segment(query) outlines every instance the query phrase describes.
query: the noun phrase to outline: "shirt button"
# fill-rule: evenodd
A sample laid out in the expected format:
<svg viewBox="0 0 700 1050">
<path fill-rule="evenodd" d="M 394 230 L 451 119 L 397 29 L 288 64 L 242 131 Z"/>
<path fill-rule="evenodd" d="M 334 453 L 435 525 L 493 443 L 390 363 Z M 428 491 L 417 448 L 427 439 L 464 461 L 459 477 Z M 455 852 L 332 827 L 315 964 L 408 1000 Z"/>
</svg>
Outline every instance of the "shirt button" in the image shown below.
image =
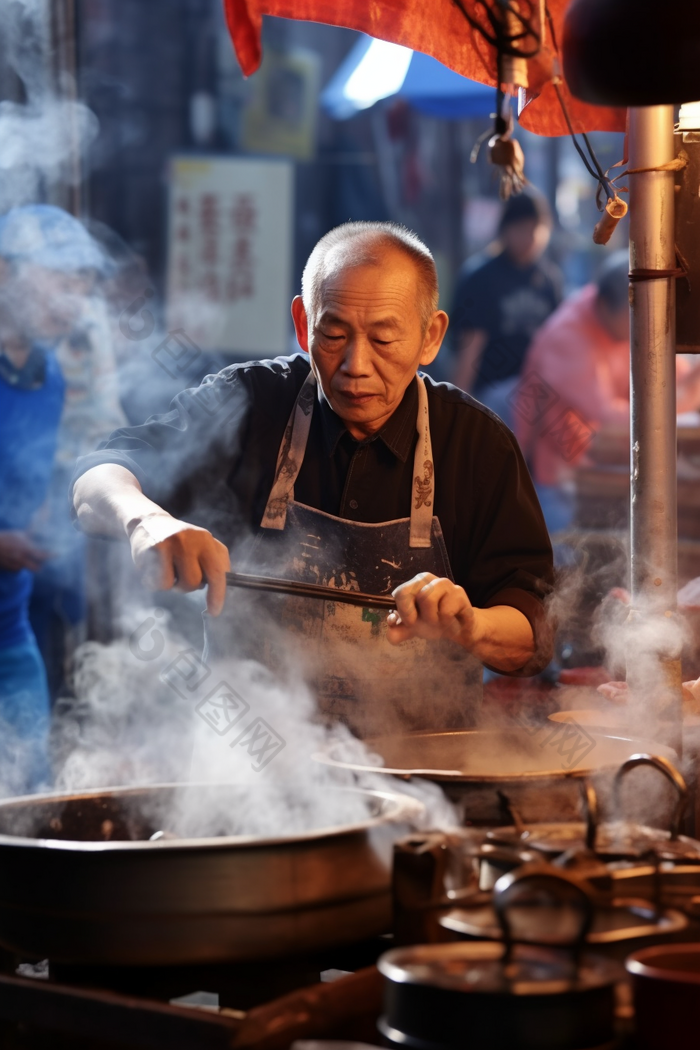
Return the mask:
<svg viewBox="0 0 700 1050">
<path fill-rule="evenodd" d="M 353 499 L 349 500 L 349 505 L 352 510 L 357 510 L 359 505 L 357 500 Z"/>
</svg>

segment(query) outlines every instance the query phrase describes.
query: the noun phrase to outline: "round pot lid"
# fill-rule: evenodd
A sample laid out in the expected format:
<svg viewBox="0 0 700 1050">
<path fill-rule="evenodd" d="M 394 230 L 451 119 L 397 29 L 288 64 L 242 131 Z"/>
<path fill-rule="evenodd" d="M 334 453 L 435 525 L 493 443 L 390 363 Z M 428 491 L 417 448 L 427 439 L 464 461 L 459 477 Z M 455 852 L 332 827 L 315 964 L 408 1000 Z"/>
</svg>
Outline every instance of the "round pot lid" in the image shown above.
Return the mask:
<svg viewBox="0 0 700 1050">
<path fill-rule="evenodd" d="M 466 994 L 504 994 L 522 996 L 548 996 L 582 991 L 614 983 L 618 975 L 617 968 L 606 960 L 585 954 L 576 967 L 569 956 L 553 949 L 527 945 L 516 945 L 507 961 L 504 946 L 494 942 L 464 943 L 420 945 L 394 949 L 381 956 L 377 964 L 382 976 L 396 984 L 422 985 Z"/>
<path fill-rule="evenodd" d="M 650 902 L 639 899 L 625 899 L 595 908 L 592 924 L 585 938 L 589 946 L 601 946 L 622 941 L 679 933 L 687 927 L 689 921 L 681 912 L 670 908 L 658 912 Z M 502 930 L 492 903 L 481 903 L 470 907 L 455 908 L 439 919 L 440 925 L 450 932 L 466 938 L 498 941 L 502 940 Z M 551 940 L 546 931 L 556 928 L 559 917 L 558 909 L 545 906 L 529 912 L 525 909 L 513 915 L 513 925 L 517 924 L 517 939 L 540 943 Z"/>
</svg>

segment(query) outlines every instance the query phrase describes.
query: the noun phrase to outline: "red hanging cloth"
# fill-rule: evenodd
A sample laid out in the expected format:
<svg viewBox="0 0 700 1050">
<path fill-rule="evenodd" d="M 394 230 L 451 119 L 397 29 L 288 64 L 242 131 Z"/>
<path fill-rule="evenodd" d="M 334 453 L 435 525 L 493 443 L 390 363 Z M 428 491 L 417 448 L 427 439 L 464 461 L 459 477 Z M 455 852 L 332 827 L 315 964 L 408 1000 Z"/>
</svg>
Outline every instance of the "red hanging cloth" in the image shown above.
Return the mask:
<svg viewBox="0 0 700 1050">
<path fill-rule="evenodd" d="M 258 69 L 262 57 L 261 30 L 263 14 L 293 19 L 313 21 L 346 27 L 429 54 L 461 75 L 492 86 L 496 85 L 496 52 L 468 23 L 453 0 L 224 0 L 227 23 L 241 67 L 245 75 L 250 75 Z M 528 102 L 520 117 L 520 125 L 540 135 L 566 135 L 568 131 L 558 99 L 551 83 L 552 55 L 549 47 L 527 63 L 530 85 L 527 94 Z M 574 129 L 579 132 L 596 130 L 625 131 L 625 110 L 594 106 L 573 99 L 564 83 L 562 87 Z M 557 36 L 561 38 L 563 17 L 569 0 L 547 0 Z M 478 16 L 475 0 L 462 0 L 465 7 Z M 551 36 L 548 32 L 548 43 L 551 48 Z"/>
</svg>

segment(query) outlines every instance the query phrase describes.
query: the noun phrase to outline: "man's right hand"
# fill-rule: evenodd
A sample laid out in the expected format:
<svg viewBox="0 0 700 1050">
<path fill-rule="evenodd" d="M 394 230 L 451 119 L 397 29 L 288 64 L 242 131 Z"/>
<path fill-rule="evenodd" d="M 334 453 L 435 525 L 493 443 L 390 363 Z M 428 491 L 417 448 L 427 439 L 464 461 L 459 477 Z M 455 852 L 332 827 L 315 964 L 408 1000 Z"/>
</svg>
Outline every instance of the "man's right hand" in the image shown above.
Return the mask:
<svg viewBox="0 0 700 1050">
<path fill-rule="evenodd" d="M 13 572 L 17 572 L 23 569 L 28 569 L 33 572 L 38 572 L 46 560 L 51 557 L 51 553 L 37 546 L 26 533 L 18 530 L 0 531 L 0 569 Z"/>
<path fill-rule="evenodd" d="M 205 529 L 176 519 L 162 511 L 148 514 L 127 527 L 133 561 L 144 584 L 151 590 L 165 590 L 173 588 L 186 593 L 207 585 L 207 610 L 213 616 L 219 615 L 223 608 L 226 589 L 226 574 L 231 569 L 228 549 Z"/>
<path fill-rule="evenodd" d="M 154 590 L 175 588 L 187 592 L 208 585 L 207 607 L 210 614 L 216 616 L 223 608 L 226 586 L 226 573 L 231 570 L 228 549 L 205 529 L 174 518 L 143 494 L 137 478 L 122 465 L 106 463 L 92 468 L 79 477 L 74 486 L 73 501 L 78 520 L 85 533 L 119 538 L 128 537 L 135 566 L 145 585 Z"/>
</svg>

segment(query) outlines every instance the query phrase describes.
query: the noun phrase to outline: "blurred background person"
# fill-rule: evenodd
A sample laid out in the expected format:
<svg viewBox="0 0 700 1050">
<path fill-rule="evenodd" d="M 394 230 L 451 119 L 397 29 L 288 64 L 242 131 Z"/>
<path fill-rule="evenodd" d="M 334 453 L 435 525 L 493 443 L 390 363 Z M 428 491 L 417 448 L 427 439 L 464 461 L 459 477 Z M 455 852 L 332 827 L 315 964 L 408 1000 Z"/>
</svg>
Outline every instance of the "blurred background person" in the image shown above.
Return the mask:
<svg viewBox="0 0 700 1050">
<path fill-rule="evenodd" d="M 66 386 L 55 353 L 58 342 L 73 331 L 82 310 L 83 298 L 92 281 L 97 260 L 89 238 L 81 224 L 60 209 L 39 204 L 12 209 L 0 221 L 0 751 L 2 755 L 2 788 L 17 791 L 33 789 L 47 778 L 46 745 L 49 716 L 49 697 L 44 664 L 28 617 L 34 573 L 39 572 L 52 556 L 50 522 L 40 542 L 32 521 L 46 499 L 51 479 Z"/>
<path fill-rule="evenodd" d="M 30 247 L 28 251 L 40 251 L 50 261 L 54 274 L 63 275 L 69 289 L 70 319 L 52 347 L 65 384 L 64 404 L 57 436 L 57 446 L 47 496 L 33 523 L 34 532 L 53 550 L 53 557 L 45 562 L 35 575 L 29 610 L 30 621 L 46 667 L 51 703 L 55 701 L 64 686 L 66 663 L 76 645 L 85 639 L 87 614 L 86 539 L 73 528 L 65 496 L 76 458 L 90 450 L 113 430 L 127 423 L 121 406 L 111 317 L 103 292 L 104 279 L 115 269 L 111 259 L 86 228 L 61 209 L 38 205 L 31 214 L 40 217 L 42 248 Z"/>
<path fill-rule="evenodd" d="M 594 283 L 589 283 L 567 299 L 535 335 L 522 371 L 522 378 L 514 398 L 514 429 L 530 467 L 550 533 L 570 527 L 574 514 L 574 475 L 576 467 L 584 461 L 593 436 L 603 428 L 628 429 L 630 412 L 629 255 L 622 249 L 606 258 Z M 700 366 L 692 369 L 684 359 L 678 359 L 677 412 L 693 411 L 700 403 Z"/>
<path fill-rule="evenodd" d="M 467 263 L 457 280 L 451 314 L 452 345 L 456 355 L 452 380 L 459 387 L 471 393 L 498 414 L 508 425 L 512 425 L 510 398 L 517 384 L 528 347 L 535 332 L 558 306 L 562 298 L 562 276 L 557 267 L 544 256 L 550 237 L 552 225 L 551 213 L 544 197 L 534 191 L 511 197 L 504 205 L 498 228 L 499 253 L 475 269 Z"/>
</svg>

